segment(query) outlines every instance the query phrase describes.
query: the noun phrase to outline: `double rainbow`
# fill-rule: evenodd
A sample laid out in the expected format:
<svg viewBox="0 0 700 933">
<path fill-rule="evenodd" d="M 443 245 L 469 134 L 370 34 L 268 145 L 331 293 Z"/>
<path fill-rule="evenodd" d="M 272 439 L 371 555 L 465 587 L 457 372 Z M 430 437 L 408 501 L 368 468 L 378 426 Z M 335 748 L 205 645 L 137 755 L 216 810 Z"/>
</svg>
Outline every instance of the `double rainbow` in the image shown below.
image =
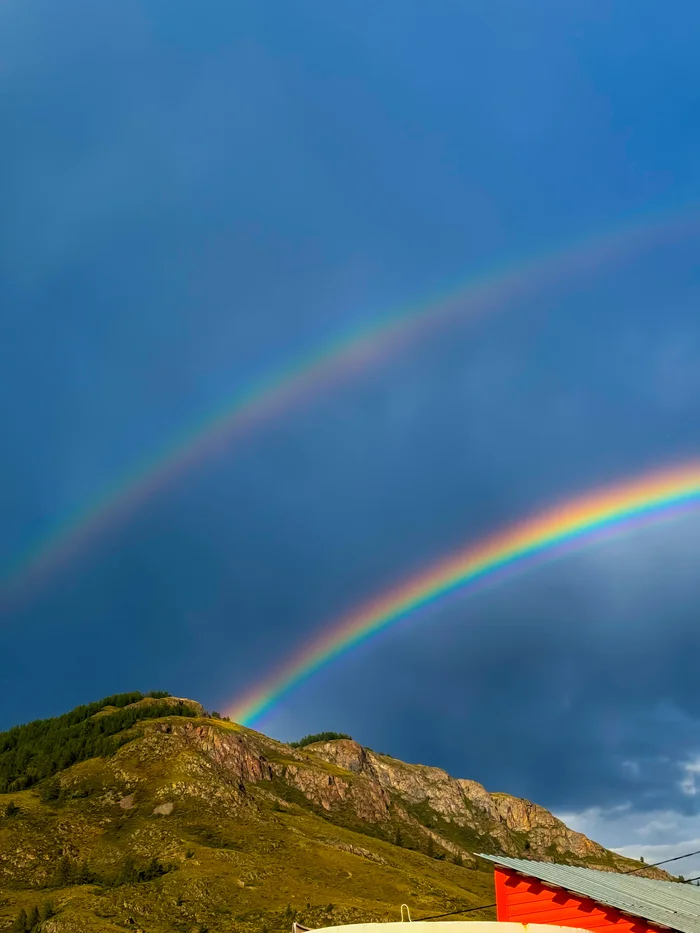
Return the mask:
<svg viewBox="0 0 700 933">
<path fill-rule="evenodd" d="M 629 220 L 626 224 L 515 262 L 506 263 L 473 277 L 421 304 L 381 318 L 363 330 L 352 332 L 283 368 L 266 379 L 235 396 L 185 432 L 182 437 L 120 479 L 62 523 L 38 539 L 0 574 L 0 603 L 25 592 L 119 522 L 180 475 L 226 448 L 228 444 L 328 386 L 378 363 L 406 343 L 466 315 L 495 310 L 525 291 L 570 280 L 654 245 L 697 232 L 700 218 L 697 208 Z"/>
<path fill-rule="evenodd" d="M 271 710 L 289 693 L 324 667 L 381 631 L 459 591 L 466 593 L 480 581 L 500 581 L 542 559 L 551 559 L 599 539 L 624 533 L 641 525 L 679 517 L 700 504 L 700 461 L 640 478 L 566 502 L 448 556 L 431 568 L 403 582 L 327 626 L 317 637 L 284 663 L 269 679 L 233 703 L 227 713 L 237 722 L 250 726 Z"/>
</svg>

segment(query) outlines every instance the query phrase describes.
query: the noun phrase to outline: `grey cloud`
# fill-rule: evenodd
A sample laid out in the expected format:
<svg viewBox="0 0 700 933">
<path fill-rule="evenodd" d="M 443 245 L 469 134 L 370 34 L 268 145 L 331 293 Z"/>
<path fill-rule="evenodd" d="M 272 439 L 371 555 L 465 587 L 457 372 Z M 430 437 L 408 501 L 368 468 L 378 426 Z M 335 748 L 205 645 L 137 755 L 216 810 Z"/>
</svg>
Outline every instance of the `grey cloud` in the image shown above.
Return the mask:
<svg viewBox="0 0 700 933">
<path fill-rule="evenodd" d="M 633 858 L 643 857 L 649 865 L 700 850 L 700 813 L 691 815 L 671 809 L 667 809 L 639 812 L 629 803 L 616 807 L 592 807 L 582 811 L 558 811 L 556 815 L 573 828 L 597 840 L 607 847 Z M 671 874 L 682 875 L 687 878 L 700 875 L 700 854 L 671 862 L 664 866 Z"/>
</svg>

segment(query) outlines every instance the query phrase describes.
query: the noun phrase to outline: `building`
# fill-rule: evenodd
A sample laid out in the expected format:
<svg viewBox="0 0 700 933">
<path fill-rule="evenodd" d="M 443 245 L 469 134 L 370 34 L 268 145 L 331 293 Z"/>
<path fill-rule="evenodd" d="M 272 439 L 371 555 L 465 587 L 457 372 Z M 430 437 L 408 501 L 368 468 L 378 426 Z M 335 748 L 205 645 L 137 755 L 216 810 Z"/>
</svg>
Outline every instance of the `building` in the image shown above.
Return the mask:
<svg viewBox="0 0 700 933">
<path fill-rule="evenodd" d="M 527 925 L 513 923 L 501 924 L 495 921 L 482 922 L 476 921 L 446 921 L 439 924 L 440 931 L 446 933 L 572 933 L 571 928 L 564 929 L 560 927 L 548 925 Z M 312 931 L 295 923 L 291 933 L 405 933 L 406 929 L 403 923 L 409 920 L 405 916 L 402 921 L 383 923 L 365 923 L 326 927 Z M 415 933 L 437 933 L 437 925 L 431 921 L 412 921 Z M 587 933 L 582 928 L 578 933 Z"/>
<path fill-rule="evenodd" d="M 534 923 L 581 928 L 599 933 L 666 933 L 670 930 L 680 933 L 700 933 L 700 888 L 676 882 L 650 879 L 633 875 L 505 857 L 482 855 L 495 865 L 495 885 L 497 918 L 499 922 Z"/>
</svg>

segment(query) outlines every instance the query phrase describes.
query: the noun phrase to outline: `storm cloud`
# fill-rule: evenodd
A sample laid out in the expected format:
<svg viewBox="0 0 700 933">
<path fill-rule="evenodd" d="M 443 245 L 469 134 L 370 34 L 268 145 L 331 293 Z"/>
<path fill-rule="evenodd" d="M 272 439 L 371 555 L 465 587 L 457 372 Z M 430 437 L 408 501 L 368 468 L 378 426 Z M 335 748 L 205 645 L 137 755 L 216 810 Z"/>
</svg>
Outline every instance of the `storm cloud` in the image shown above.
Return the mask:
<svg viewBox="0 0 700 933">
<path fill-rule="evenodd" d="M 39 0 L 0 8 L 0 120 L 11 143 L 0 148 L 0 279 L 2 283 L 0 557 L 8 569 L 42 539 L 257 381 L 337 338 L 444 291 L 476 274 L 590 235 L 694 204 L 699 193 L 700 133 L 694 119 L 699 9 L 689 2 L 675 19 L 649 1 L 601 11 L 584 3 L 430 5 L 414 2 L 340 7 L 319 2 L 211 4 L 194 14 L 186 3 L 146 6 L 126 1 L 109 10 L 78 0 L 55 5 Z M 4 668 L 1 728 L 123 689 L 168 689 L 220 709 L 343 613 L 466 544 L 571 496 L 697 457 L 700 432 L 700 238 L 667 239 L 552 286 L 513 296 L 490 313 L 433 333 L 314 396 L 170 484 L 35 588 L 2 622 Z M 325 729 L 343 730 L 375 748 L 538 801 L 609 845 L 655 857 L 700 837 L 700 696 L 697 689 L 700 519 L 693 514 L 567 556 L 395 625 L 308 679 L 260 727 L 286 739 Z"/>
</svg>

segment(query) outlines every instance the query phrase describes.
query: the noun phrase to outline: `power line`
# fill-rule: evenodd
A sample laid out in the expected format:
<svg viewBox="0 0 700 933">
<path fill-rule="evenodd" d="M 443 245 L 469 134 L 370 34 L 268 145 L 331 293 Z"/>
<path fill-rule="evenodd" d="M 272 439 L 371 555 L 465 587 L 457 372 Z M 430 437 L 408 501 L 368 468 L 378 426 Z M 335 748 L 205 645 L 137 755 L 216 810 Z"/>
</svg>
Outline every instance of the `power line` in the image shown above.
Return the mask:
<svg viewBox="0 0 700 933">
<path fill-rule="evenodd" d="M 494 903 L 487 905 L 481 905 L 476 907 L 466 908 L 461 910 L 457 910 L 437 915 L 433 915 L 421 918 L 421 921 L 427 920 L 431 920 L 454 915 L 467 913 L 498 906 Z"/>
<path fill-rule="evenodd" d="M 696 855 L 700 855 L 700 849 L 692 852 L 682 855 L 666 859 L 649 865 L 643 864 L 638 868 L 628 870 L 624 872 L 620 872 L 620 874 L 629 874 L 644 870 L 647 868 L 652 868 Z"/>
<path fill-rule="evenodd" d="M 700 850 L 696 850 L 685 854 L 662 860 L 656 863 L 648 864 L 642 864 L 637 868 L 615 873 L 626 875 L 652 868 L 696 855 L 700 855 Z M 477 906 L 448 912 L 436 915 L 420 918 L 423 921 L 438 919 L 449 916 L 468 913 L 491 908 L 498 906 L 494 903 Z M 685 879 L 683 883 L 689 883 L 700 879 L 700 875 L 697 878 Z"/>
</svg>

